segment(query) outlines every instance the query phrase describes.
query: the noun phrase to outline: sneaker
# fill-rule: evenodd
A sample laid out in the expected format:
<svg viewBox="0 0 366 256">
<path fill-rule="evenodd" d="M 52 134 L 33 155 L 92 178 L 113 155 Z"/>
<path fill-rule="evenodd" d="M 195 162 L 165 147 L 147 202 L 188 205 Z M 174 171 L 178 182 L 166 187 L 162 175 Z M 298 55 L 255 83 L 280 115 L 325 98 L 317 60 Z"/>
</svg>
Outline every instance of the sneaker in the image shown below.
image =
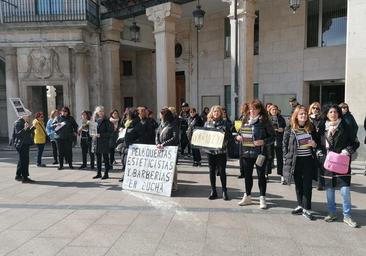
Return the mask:
<svg viewBox="0 0 366 256">
<path fill-rule="evenodd" d="M 252 204 L 251 196 L 249 194 L 249 196 L 245 194 L 244 195 L 242 199 L 238 204 L 239 206 L 243 206 Z"/>
<path fill-rule="evenodd" d="M 353 221 L 351 217 L 344 217 L 343 222 L 347 224 L 348 225 L 353 228 L 357 228 L 358 226 L 357 222 Z"/>
<path fill-rule="evenodd" d="M 303 208 L 301 206 L 297 206 L 296 208 L 291 211 L 291 214 L 296 215 L 301 215 L 303 212 Z"/>
<path fill-rule="evenodd" d="M 266 209 L 267 207 L 266 200 L 265 196 L 260 196 L 260 204 L 259 208 L 262 209 Z"/>
<path fill-rule="evenodd" d="M 288 184 L 284 177 L 282 175 L 281 177 L 281 185 L 287 185 Z"/>
<path fill-rule="evenodd" d="M 307 219 L 312 221 L 316 219 L 315 218 L 311 212 L 307 210 L 304 210 L 302 214 L 302 216 L 303 216 Z"/>
<path fill-rule="evenodd" d="M 332 222 L 336 221 L 337 218 L 335 214 L 331 213 L 329 213 L 324 219 L 325 222 Z"/>
<path fill-rule="evenodd" d="M 193 167 L 198 167 L 198 163 L 196 162 L 194 162 L 193 165 Z"/>
</svg>

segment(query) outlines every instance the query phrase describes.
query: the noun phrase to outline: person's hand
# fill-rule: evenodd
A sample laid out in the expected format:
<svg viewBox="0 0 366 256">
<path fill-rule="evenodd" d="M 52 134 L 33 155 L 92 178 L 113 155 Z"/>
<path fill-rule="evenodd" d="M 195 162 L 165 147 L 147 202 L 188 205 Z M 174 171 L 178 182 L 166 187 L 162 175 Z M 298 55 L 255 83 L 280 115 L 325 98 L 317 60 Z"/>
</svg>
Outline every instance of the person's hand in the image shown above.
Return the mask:
<svg viewBox="0 0 366 256">
<path fill-rule="evenodd" d="M 255 140 L 254 143 L 255 146 L 260 146 L 264 145 L 264 140 Z"/>
<path fill-rule="evenodd" d="M 24 129 L 28 129 L 30 127 L 28 122 L 25 122 L 24 127 Z"/>
<path fill-rule="evenodd" d="M 346 155 L 349 156 L 350 155 L 347 149 L 343 149 L 341 152 L 342 155 Z"/>
<path fill-rule="evenodd" d="M 285 130 L 283 128 L 280 128 L 276 129 L 276 131 L 281 133 Z"/>
<path fill-rule="evenodd" d="M 312 148 L 316 148 L 317 145 L 314 140 L 309 140 L 308 142 L 308 146 L 309 144 Z"/>
<path fill-rule="evenodd" d="M 99 133 L 95 136 L 98 138 L 100 138 L 100 134 Z"/>
<path fill-rule="evenodd" d="M 237 135 L 235 138 L 236 140 L 241 142 L 242 140 L 243 142 L 243 137 L 241 135 Z"/>
<path fill-rule="evenodd" d="M 159 149 L 163 149 L 164 148 L 162 144 L 158 144 L 155 146 Z"/>
</svg>

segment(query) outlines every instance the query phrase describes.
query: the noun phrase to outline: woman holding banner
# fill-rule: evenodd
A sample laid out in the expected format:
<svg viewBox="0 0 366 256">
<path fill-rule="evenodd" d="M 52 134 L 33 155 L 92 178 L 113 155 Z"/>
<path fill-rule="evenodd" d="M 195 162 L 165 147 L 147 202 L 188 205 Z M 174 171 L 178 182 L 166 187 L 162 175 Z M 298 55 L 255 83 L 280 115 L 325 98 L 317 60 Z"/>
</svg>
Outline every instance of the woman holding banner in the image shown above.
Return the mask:
<svg viewBox="0 0 366 256">
<path fill-rule="evenodd" d="M 215 129 L 225 132 L 225 136 L 223 146 L 221 149 L 209 150 L 208 153 L 208 159 L 210 180 L 211 188 L 211 192 L 208 198 L 209 200 L 213 200 L 218 198 L 216 187 L 216 175 L 221 177 L 220 178 L 222 186 L 222 195 L 224 200 L 229 200 L 226 184 L 227 180 L 226 174 L 227 152 L 227 146 L 230 136 L 230 127 L 227 126 L 227 122 L 223 120 L 224 114 L 222 107 L 217 105 L 211 107 L 211 109 L 207 117 L 207 121 L 203 127 Z"/>
<path fill-rule="evenodd" d="M 317 166 L 318 168 L 316 157 L 313 149 L 316 148 L 319 141 L 318 136 L 313 125 L 310 120 L 306 107 L 298 105 L 294 110 L 290 120 L 290 127 L 287 127 L 284 134 L 283 143 L 284 169 L 284 179 L 290 184 L 291 177 L 293 176 L 294 178 L 297 201 L 298 206 L 292 211 L 292 214 L 301 215 L 310 220 L 314 220 L 314 216 L 311 212 L 312 182 L 313 179 L 317 179 Z"/>
<path fill-rule="evenodd" d="M 171 111 L 167 108 L 163 108 L 160 112 L 160 115 L 161 123 L 157 130 L 156 137 L 156 142 L 157 148 L 161 149 L 166 146 L 178 146 L 179 142 L 179 130 L 177 124 Z M 174 175 L 173 186 L 172 191 L 177 191 L 178 187 L 177 180 L 177 170 L 175 169 Z"/>
<path fill-rule="evenodd" d="M 243 164 L 245 179 L 245 192 L 243 198 L 238 204 L 241 206 L 252 204 L 251 195 L 253 184 L 253 174 L 254 164 L 256 167 L 258 178 L 258 184 L 260 192 L 260 208 L 263 209 L 267 208 L 266 199 L 266 188 L 267 182 L 265 174 L 265 167 L 268 160 L 267 151 L 266 153 L 265 146 L 273 143 L 275 139 L 275 132 L 270 121 L 269 120 L 267 112 L 262 103 L 257 98 L 249 104 L 249 115 L 243 118 L 242 126 L 239 131 L 239 135 L 235 139 L 241 142 L 240 151 L 240 157 Z"/>
</svg>

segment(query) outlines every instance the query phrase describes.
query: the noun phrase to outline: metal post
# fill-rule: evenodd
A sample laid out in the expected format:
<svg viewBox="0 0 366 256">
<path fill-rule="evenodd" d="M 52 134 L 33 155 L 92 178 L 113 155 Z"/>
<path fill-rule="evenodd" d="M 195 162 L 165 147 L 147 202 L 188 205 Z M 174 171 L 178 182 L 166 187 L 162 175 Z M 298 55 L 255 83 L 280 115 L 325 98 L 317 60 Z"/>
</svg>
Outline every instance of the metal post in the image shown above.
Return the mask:
<svg viewBox="0 0 366 256">
<path fill-rule="evenodd" d="M 196 31 L 196 50 L 197 66 L 197 75 L 196 73 L 197 81 L 197 89 L 196 87 L 197 91 L 196 93 L 197 97 L 197 111 L 199 111 L 199 32 L 197 28 Z"/>
<path fill-rule="evenodd" d="M 239 98 L 238 100 L 239 94 L 238 73 L 239 72 L 238 61 L 238 33 L 239 35 L 238 26 L 238 18 L 237 11 L 238 13 L 237 6 L 237 0 L 235 0 L 234 16 L 235 22 L 235 69 L 234 71 L 235 75 L 234 94 L 235 114 L 235 119 L 239 118 L 238 117 L 238 108 Z"/>
</svg>

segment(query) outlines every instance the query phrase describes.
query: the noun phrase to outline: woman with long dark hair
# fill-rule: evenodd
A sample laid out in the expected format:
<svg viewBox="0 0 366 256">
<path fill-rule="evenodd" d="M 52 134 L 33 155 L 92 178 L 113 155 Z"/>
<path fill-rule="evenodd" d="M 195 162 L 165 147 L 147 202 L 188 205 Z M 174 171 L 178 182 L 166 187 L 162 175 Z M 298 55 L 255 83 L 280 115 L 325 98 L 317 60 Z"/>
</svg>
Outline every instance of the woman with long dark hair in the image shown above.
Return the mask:
<svg viewBox="0 0 366 256">
<path fill-rule="evenodd" d="M 346 155 L 350 157 L 358 148 L 359 144 L 357 144 L 354 130 L 348 125 L 345 119 L 343 119 L 341 108 L 335 104 L 326 107 L 324 110 L 323 115 L 325 122 L 323 126 L 319 128 L 322 139 L 322 144 L 323 154 L 326 156 L 330 152 L 334 152 L 338 154 Z M 328 214 L 324 220 L 327 222 L 332 222 L 337 219 L 336 214 L 335 191 L 338 187 L 340 191 L 343 201 L 343 221 L 348 225 L 354 228 L 359 225 L 351 218 L 351 208 L 352 208 L 350 192 L 351 180 L 351 162 L 350 160 L 347 174 L 339 174 L 323 168 L 323 173 L 321 176 L 321 181 L 326 190 Z"/>
<path fill-rule="evenodd" d="M 312 180 L 317 178 L 317 162 L 314 150 L 319 144 L 318 136 L 313 125 L 309 119 L 308 112 L 305 106 L 298 105 L 294 110 L 290 120 L 290 126 L 286 128 L 283 141 L 284 169 L 284 177 L 289 184 L 293 175 L 294 179 L 298 206 L 292 211 L 292 214 L 301 215 L 310 220 L 314 220 L 313 214 L 311 211 L 312 187 Z"/>
<path fill-rule="evenodd" d="M 111 122 L 113 131 L 111 135 L 110 144 L 110 150 L 109 157 L 111 169 L 113 168 L 113 164 L 116 164 L 115 157 L 115 152 L 117 137 L 118 139 L 119 130 L 121 127 L 121 119 L 119 113 L 117 109 L 113 109 L 110 114 L 110 116 L 109 121 Z"/>
<path fill-rule="evenodd" d="M 249 113 L 242 122 L 242 126 L 239 131 L 239 135 L 235 139 L 241 142 L 240 153 L 240 157 L 243 164 L 245 179 L 245 192 L 243 198 L 238 204 L 243 206 L 252 204 L 251 195 L 253 184 L 253 174 L 254 164 L 256 167 L 258 178 L 258 185 L 260 192 L 260 209 L 264 209 L 267 208 L 266 197 L 266 192 L 267 182 L 265 174 L 265 168 L 267 161 L 265 146 L 274 142 L 275 136 L 275 131 L 274 131 L 271 123 L 268 118 L 267 112 L 262 103 L 257 98 L 249 104 Z"/>
</svg>

